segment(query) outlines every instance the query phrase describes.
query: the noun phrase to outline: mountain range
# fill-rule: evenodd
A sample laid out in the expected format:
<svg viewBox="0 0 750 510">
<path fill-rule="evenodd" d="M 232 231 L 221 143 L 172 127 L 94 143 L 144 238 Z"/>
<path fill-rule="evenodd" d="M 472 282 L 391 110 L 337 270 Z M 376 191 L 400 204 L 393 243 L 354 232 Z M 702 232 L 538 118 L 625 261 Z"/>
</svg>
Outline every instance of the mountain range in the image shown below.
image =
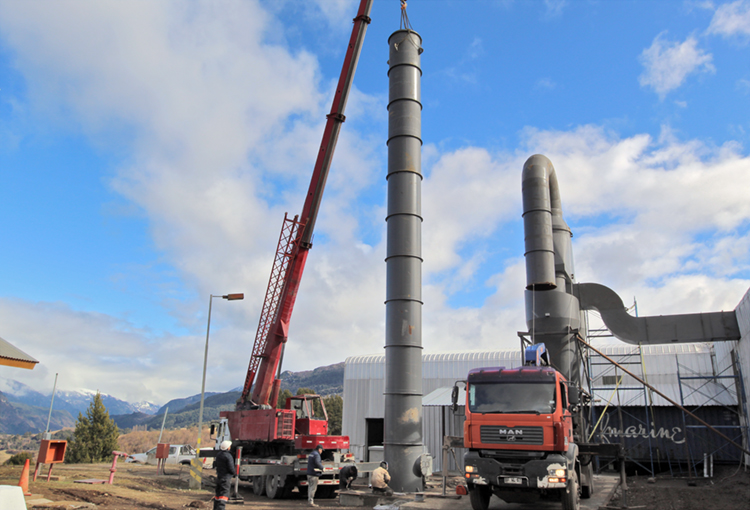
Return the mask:
<svg viewBox="0 0 750 510">
<path fill-rule="evenodd" d="M 119 428 L 124 429 L 141 426 L 151 429 L 161 427 L 163 420 L 166 428 L 185 427 L 198 424 L 200 394 L 172 400 L 160 407 L 150 402 L 129 403 L 107 394 L 101 394 L 103 404 Z M 13 434 L 37 433 L 45 431 L 52 396 L 40 393 L 19 382 L 5 379 L 0 382 L 0 433 Z M 281 374 L 281 389 L 296 393 L 299 388 L 309 388 L 323 396 L 343 394 L 344 362 L 307 371 L 296 372 L 286 371 Z M 75 391 L 59 391 L 55 394 L 49 430 L 57 430 L 74 427 L 79 413 L 85 414 L 96 392 L 88 390 Z M 240 387 L 224 393 L 206 392 L 204 403 L 204 421 L 217 419 L 220 411 L 233 409 L 235 402 L 240 396 Z"/>
</svg>

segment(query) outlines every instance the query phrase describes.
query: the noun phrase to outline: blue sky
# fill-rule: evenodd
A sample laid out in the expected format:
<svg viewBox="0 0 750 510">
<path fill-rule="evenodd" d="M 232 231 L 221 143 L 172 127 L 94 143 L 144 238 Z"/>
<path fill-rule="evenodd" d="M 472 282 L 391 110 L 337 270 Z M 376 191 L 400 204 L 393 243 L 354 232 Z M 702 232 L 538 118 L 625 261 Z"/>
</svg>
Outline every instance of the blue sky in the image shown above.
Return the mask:
<svg viewBox="0 0 750 510">
<path fill-rule="evenodd" d="M 246 293 L 242 302 L 214 301 L 207 389 L 220 392 L 242 385 L 283 214 L 300 212 L 358 3 L 354 0 L 207 2 L 17 2 L 0 0 L 0 335 L 41 361 L 33 372 L 0 368 L 0 375 L 49 393 L 57 371 L 60 389 L 97 389 L 126 400 L 157 402 L 199 392 L 209 294 Z M 520 177 L 523 163 L 533 153 L 547 154 L 556 166 L 566 220 L 573 229 L 577 280 L 606 284 L 646 315 L 734 309 L 749 286 L 750 214 L 750 0 L 729 2 L 410 0 L 407 13 L 422 38 L 424 323 L 423 344 L 427 352 L 516 348 L 518 331 L 525 329 Z M 399 27 L 399 0 L 376 0 L 292 324 L 284 368 L 303 371 L 358 355 L 381 352 L 384 344 L 387 37 Z"/>
</svg>

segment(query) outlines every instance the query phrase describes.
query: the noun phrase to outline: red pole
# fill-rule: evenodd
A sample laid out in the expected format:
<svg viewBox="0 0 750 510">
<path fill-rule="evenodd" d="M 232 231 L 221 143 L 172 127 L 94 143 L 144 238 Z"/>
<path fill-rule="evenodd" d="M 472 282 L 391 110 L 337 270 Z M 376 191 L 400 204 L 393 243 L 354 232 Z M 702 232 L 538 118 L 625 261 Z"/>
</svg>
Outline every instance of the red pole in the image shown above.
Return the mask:
<svg viewBox="0 0 750 510">
<path fill-rule="evenodd" d="M 108 484 L 113 484 L 113 481 L 116 470 L 116 464 L 119 456 L 126 456 L 129 454 L 117 451 L 113 451 L 112 453 L 114 456 L 112 465 L 110 469 L 110 475 L 108 480 Z"/>
</svg>

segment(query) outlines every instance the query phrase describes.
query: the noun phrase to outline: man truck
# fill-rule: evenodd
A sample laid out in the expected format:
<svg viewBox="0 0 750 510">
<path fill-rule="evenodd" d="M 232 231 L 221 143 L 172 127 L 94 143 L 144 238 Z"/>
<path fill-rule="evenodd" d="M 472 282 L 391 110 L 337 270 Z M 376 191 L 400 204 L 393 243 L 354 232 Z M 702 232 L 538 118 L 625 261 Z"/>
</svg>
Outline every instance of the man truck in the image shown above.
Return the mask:
<svg viewBox="0 0 750 510">
<path fill-rule="evenodd" d="M 464 430 L 464 445 L 468 450 L 464 457 L 466 482 L 473 510 L 487 510 L 492 494 L 508 502 L 529 502 L 540 497 L 561 498 L 563 510 L 572 510 L 579 508 L 579 497 L 589 497 L 593 492 L 593 480 L 589 456 L 583 462 L 574 433 L 574 416 L 579 409 L 569 401 L 569 383 L 562 373 L 549 366 L 544 343 L 526 347 L 524 366 L 513 368 L 481 368 L 470 370 L 466 382 L 466 400 Z M 458 387 L 454 392 L 454 406 L 457 405 Z"/>
</svg>

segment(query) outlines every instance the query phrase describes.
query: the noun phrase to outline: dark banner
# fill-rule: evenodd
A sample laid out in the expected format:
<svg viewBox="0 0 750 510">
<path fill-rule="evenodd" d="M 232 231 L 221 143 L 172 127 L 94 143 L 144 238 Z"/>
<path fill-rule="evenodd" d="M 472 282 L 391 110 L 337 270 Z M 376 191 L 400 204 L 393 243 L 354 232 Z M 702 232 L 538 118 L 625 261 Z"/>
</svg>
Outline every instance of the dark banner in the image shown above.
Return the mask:
<svg viewBox="0 0 750 510">
<path fill-rule="evenodd" d="M 740 463 L 741 451 L 721 437 L 681 410 L 673 407 L 654 406 L 650 408 L 644 407 L 610 407 L 602 417 L 603 407 L 594 407 L 592 424 L 599 422 L 590 442 L 619 443 L 624 438 L 627 457 L 638 462 L 684 462 L 689 460 L 693 463 L 701 462 L 705 454 L 712 455 L 715 463 Z M 738 444 L 743 445 L 742 431 L 736 408 L 716 406 L 706 406 L 695 410 L 687 409 Z"/>
</svg>

